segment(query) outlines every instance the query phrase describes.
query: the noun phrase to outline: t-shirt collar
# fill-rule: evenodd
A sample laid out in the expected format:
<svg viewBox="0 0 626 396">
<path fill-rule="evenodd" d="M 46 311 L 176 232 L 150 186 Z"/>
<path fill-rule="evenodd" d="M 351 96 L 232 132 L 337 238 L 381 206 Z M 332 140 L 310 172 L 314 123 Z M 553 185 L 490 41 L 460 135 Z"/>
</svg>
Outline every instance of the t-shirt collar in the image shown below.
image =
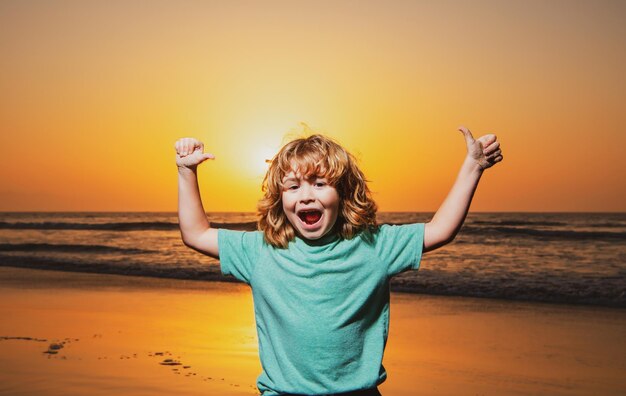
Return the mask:
<svg viewBox="0 0 626 396">
<path fill-rule="evenodd" d="M 339 240 L 340 238 L 339 234 L 332 229 L 329 233 L 318 239 L 314 240 L 307 239 L 296 236 L 296 243 L 301 245 L 305 245 L 313 247 L 314 246 L 324 246 L 330 244 Z"/>
</svg>

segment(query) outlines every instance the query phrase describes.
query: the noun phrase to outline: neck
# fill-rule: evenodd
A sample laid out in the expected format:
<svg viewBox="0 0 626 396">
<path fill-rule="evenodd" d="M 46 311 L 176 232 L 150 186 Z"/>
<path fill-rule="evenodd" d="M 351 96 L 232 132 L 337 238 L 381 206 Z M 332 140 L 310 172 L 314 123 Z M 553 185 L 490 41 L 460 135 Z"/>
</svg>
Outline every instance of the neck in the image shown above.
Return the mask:
<svg viewBox="0 0 626 396">
<path fill-rule="evenodd" d="M 339 239 L 339 234 L 334 231 L 334 229 L 333 229 L 323 236 L 317 239 L 309 239 L 298 236 L 298 238 L 306 244 L 312 246 L 321 246 L 335 241 Z"/>
</svg>

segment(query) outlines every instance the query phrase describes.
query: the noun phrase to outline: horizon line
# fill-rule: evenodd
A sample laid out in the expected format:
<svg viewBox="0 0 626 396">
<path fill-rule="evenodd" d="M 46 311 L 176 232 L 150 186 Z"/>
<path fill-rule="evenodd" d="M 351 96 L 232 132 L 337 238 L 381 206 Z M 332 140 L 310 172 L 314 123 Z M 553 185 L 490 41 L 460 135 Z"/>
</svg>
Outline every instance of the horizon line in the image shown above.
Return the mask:
<svg viewBox="0 0 626 396">
<path fill-rule="evenodd" d="M 475 213 L 518 213 L 541 214 L 580 214 L 584 213 L 603 214 L 626 214 L 626 211 L 591 211 L 587 210 L 575 211 L 528 211 L 524 210 L 512 211 L 473 211 L 469 210 L 468 214 Z M 20 213 L 24 214 L 31 213 L 75 213 L 73 214 L 83 213 L 87 214 L 94 213 L 110 213 L 108 214 L 120 213 L 177 213 L 177 211 L 71 211 L 32 211 L 26 210 L 28 211 L 0 211 L 0 214 Z M 421 210 L 411 211 L 402 210 L 398 211 L 377 211 L 377 213 L 436 213 L 436 211 L 419 211 Z M 204 213 L 237 213 L 254 214 L 254 211 L 210 211 Z"/>
</svg>

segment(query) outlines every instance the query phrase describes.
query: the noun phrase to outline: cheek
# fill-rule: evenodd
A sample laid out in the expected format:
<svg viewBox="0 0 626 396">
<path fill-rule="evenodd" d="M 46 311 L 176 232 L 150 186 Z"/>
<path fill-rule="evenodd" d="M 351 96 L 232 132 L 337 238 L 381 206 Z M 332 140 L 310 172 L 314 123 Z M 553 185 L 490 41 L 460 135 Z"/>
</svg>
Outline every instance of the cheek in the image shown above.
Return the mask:
<svg viewBox="0 0 626 396">
<path fill-rule="evenodd" d="M 287 194 L 283 194 L 281 200 L 281 205 L 283 209 L 284 212 L 289 213 L 289 212 L 294 210 L 295 203 L 294 202 L 292 198 L 291 200 Z"/>
<path fill-rule="evenodd" d="M 335 212 L 339 212 L 341 207 L 341 201 L 338 195 L 336 194 L 332 194 L 328 197 L 327 202 L 327 208 Z"/>
</svg>

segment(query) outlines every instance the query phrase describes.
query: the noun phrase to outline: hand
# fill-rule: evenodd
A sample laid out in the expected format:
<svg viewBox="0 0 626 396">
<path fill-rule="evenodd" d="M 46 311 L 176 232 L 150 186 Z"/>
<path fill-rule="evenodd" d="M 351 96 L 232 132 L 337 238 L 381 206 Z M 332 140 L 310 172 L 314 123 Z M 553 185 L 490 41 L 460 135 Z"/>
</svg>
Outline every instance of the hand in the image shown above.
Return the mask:
<svg viewBox="0 0 626 396">
<path fill-rule="evenodd" d="M 209 159 L 213 159 L 215 158 L 213 154 L 203 153 L 204 148 L 204 144 L 198 140 L 193 138 L 181 138 L 175 142 L 176 158 L 176 163 L 179 168 L 186 168 L 193 169 L 197 167 L 197 165 Z"/>
<path fill-rule="evenodd" d="M 484 170 L 492 166 L 496 163 L 502 161 L 503 157 L 500 148 L 500 144 L 494 134 L 489 134 L 482 136 L 475 140 L 470 130 L 463 126 L 459 127 L 459 129 L 463 134 L 466 140 L 468 157 L 476 161 L 482 170 Z"/>
</svg>

